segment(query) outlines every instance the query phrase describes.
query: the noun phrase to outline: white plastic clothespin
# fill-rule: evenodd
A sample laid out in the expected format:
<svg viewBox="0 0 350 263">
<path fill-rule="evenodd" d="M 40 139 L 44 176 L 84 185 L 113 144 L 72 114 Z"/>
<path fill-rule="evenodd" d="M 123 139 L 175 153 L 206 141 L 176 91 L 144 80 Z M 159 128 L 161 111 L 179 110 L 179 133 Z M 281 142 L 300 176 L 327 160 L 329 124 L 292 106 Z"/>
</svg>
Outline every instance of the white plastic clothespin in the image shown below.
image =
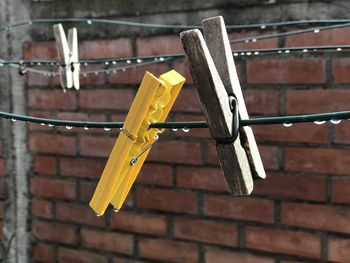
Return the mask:
<svg viewBox="0 0 350 263">
<path fill-rule="evenodd" d="M 65 88 L 70 88 L 74 87 L 78 91 L 80 86 L 79 83 L 79 76 L 80 68 L 78 52 L 78 42 L 77 29 L 73 28 L 69 29 L 68 34 L 68 42 L 63 28 L 61 24 L 57 24 L 53 26 L 54 35 L 58 51 L 58 58 L 61 63 L 60 72 L 60 79 L 61 85 L 65 93 Z"/>
</svg>

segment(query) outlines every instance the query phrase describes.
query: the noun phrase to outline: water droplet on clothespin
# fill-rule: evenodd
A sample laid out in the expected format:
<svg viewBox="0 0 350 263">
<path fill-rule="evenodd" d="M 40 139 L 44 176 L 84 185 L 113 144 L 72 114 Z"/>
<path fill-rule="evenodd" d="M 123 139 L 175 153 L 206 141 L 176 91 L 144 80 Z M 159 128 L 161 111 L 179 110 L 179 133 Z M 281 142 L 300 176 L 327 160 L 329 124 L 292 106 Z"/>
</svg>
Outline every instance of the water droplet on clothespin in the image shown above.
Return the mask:
<svg viewBox="0 0 350 263">
<path fill-rule="evenodd" d="M 172 128 L 172 132 L 173 130 L 174 132 L 178 131 L 178 128 Z"/>
<path fill-rule="evenodd" d="M 342 51 L 342 48 L 338 48 L 336 49 L 338 52 Z"/>
<path fill-rule="evenodd" d="M 107 131 L 111 131 L 112 129 L 113 128 L 105 127 L 104 130 Z"/>
<path fill-rule="evenodd" d="M 327 121 L 315 121 L 312 123 L 319 125 L 321 125 L 325 123 Z"/>
<path fill-rule="evenodd" d="M 82 128 L 85 130 L 89 130 L 91 128 L 87 127 Z"/>
<path fill-rule="evenodd" d="M 70 126 L 67 125 L 66 127 L 65 125 L 66 129 L 70 130 L 74 127 Z"/>
<path fill-rule="evenodd" d="M 135 166 L 138 160 L 139 159 L 133 158 L 130 162 L 131 167 L 132 166 Z"/>
<path fill-rule="evenodd" d="M 118 211 L 119 213 L 120 209 L 114 208 L 113 211 L 117 213 Z"/>
<path fill-rule="evenodd" d="M 87 20 L 87 24 L 92 24 L 92 21 L 91 20 Z"/>
<path fill-rule="evenodd" d="M 155 140 L 158 140 L 159 139 L 159 135 L 157 134 L 155 134 L 154 137 Z"/>
<path fill-rule="evenodd" d="M 52 124 L 48 124 L 49 127 L 54 127 L 54 125 Z"/>
<path fill-rule="evenodd" d="M 96 214 L 97 217 L 101 217 L 103 215 L 101 214 Z"/>
<path fill-rule="evenodd" d="M 314 29 L 314 33 L 319 33 L 320 31 L 320 29 Z"/>
<path fill-rule="evenodd" d="M 283 126 L 286 127 L 290 127 L 294 124 L 292 123 L 283 123 Z"/>
<path fill-rule="evenodd" d="M 342 120 L 338 119 L 332 119 L 329 121 L 333 124 L 337 124 L 341 123 Z"/>
<path fill-rule="evenodd" d="M 183 132 L 187 133 L 192 129 L 188 128 L 184 127 L 186 128 L 181 129 L 183 130 Z"/>
<path fill-rule="evenodd" d="M 16 119 L 12 118 L 11 120 L 12 122 L 16 122 Z"/>
</svg>

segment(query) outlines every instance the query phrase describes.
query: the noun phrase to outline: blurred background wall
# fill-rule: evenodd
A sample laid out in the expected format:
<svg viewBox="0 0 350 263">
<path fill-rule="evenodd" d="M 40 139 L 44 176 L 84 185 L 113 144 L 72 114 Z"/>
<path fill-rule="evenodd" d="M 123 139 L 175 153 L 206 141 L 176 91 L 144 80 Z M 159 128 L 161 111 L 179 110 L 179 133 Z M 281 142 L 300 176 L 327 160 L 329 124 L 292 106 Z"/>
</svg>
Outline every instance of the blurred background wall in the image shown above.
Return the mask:
<svg viewBox="0 0 350 263">
<path fill-rule="evenodd" d="M 291 262 L 350 261 L 350 147 L 349 123 L 345 120 L 339 124 L 296 124 L 289 128 L 279 125 L 253 127 L 267 174 L 267 180 L 255 182 L 254 194 L 248 198 L 229 197 L 216 155 L 214 143 L 206 129 L 194 129 L 187 133 L 180 131 L 167 131 L 154 146 L 123 209 L 117 213 L 110 210 L 102 217 L 97 217 L 87 205 L 119 131 L 71 129 L 52 127 L 1 120 L 0 203 L 2 254 L 10 262 L 266 262 Z M 263 23 L 293 20 L 329 18 L 349 18 L 350 3 L 346 1 L 267 0 L 157 1 L 113 1 L 3 0 L 0 4 L 0 25 L 32 18 L 82 17 L 116 19 L 148 23 L 171 24 L 200 24 L 202 19 L 222 14 L 227 24 Z M 21 77 L 15 68 L 0 67 L 0 110 L 60 119 L 103 121 L 123 121 L 134 97 L 145 70 L 159 75 L 173 68 L 186 77 L 186 83 L 168 119 L 173 121 L 204 120 L 185 59 L 112 74 L 99 74 L 81 78 L 81 90 L 63 93 L 58 78 L 30 74 Z M 236 57 L 237 68 L 249 113 L 253 117 L 349 110 L 350 56 L 345 52 L 278 54 Z M 178 30 L 90 24 L 64 23 L 65 30 L 73 26 L 78 27 L 80 59 L 90 59 L 183 53 Z M 57 59 L 57 53 L 50 24 L 21 27 L 0 32 L 0 56 L 7 59 Z M 264 40 L 253 43 L 232 45 L 233 50 L 318 45 L 349 45 L 350 28 L 346 28 Z M 302 24 L 298 27 L 287 27 L 253 30 L 229 30 L 230 39 L 305 28 Z M 106 66 L 83 66 L 82 70 L 102 69 Z"/>
</svg>

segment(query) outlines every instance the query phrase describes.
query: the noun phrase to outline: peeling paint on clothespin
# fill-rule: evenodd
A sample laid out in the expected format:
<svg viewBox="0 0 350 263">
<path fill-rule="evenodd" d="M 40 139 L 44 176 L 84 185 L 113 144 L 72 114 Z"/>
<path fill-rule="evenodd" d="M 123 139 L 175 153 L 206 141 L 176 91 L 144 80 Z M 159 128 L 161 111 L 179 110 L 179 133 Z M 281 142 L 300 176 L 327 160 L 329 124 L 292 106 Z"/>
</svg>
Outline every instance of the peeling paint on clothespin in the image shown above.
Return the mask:
<svg viewBox="0 0 350 263">
<path fill-rule="evenodd" d="M 91 201 L 89 206 L 99 215 L 103 215 L 110 202 L 116 211 L 120 209 L 126 198 L 153 144 L 158 138 L 157 133 L 163 132 L 156 129 L 149 129 L 150 124 L 154 122 L 161 122 L 165 120 L 185 80 L 180 74 L 173 70 L 162 75 L 158 79 L 147 71 L 145 75 L 127 116 L 122 130 L 113 148 Z"/>
<path fill-rule="evenodd" d="M 236 195 L 243 195 L 250 194 L 253 189 L 253 175 L 264 178 L 265 174 L 257 147 L 255 141 L 248 141 L 243 133 L 246 131 L 240 128 L 239 136 L 235 140 L 234 127 L 234 117 L 237 112 L 232 112 L 232 106 L 231 101 L 237 101 L 239 109 L 233 109 L 239 111 L 240 117 L 247 118 L 247 114 L 242 93 L 235 70 L 234 64 L 225 26 L 221 18 L 219 18 L 219 31 L 217 25 L 217 17 L 214 24 L 208 20 L 203 22 L 204 29 L 209 48 L 199 30 L 190 30 L 181 33 L 181 39 L 190 64 L 191 74 L 195 84 L 196 90 L 202 104 L 202 107 L 208 121 L 211 135 L 217 141 L 216 146 L 220 164 L 223 170 L 230 193 Z M 256 150 L 252 151 L 247 146 L 247 144 L 255 146 Z M 231 80 L 231 74 L 237 77 Z M 254 137 L 250 129 L 249 135 Z M 253 163 L 251 155 L 258 155 L 253 157 Z"/>
<path fill-rule="evenodd" d="M 60 71 L 60 78 L 61 86 L 65 92 L 65 88 L 70 88 L 75 87 L 76 90 L 79 90 L 80 86 L 79 81 L 79 76 L 80 68 L 78 52 L 78 42 L 77 29 L 73 28 L 69 29 L 68 34 L 68 42 L 66 36 L 66 35 L 61 24 L 57 24 L 53 26 L 54 35 L 56 40 L 56 45 L 58 50 L 58 54 L 59 60 L 61 64 Z"/>
</svg>

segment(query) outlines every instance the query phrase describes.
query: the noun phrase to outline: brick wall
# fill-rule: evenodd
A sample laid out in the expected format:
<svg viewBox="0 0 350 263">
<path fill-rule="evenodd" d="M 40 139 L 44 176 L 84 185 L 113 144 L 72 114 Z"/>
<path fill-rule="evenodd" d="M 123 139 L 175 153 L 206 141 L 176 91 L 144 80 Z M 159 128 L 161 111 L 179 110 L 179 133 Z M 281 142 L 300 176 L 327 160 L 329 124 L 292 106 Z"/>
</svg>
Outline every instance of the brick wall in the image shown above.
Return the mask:
<svg viewBox="0 0 350 263">
<path fill-rule="evenodd" d="M 32 171 L 30 175 L 32 254 L 33 261 L 45 262 L 246 262 L 349 261 L 350 237 L 350 187 L 349 148 L 350 138 L 347 120 L 337 125 L 296 124 L 289 128 L 278 125 L 253 127 L 267 174 L 267 180 L 255 182 L 254 196 L 242 198 L 229 196 L 219 167 L 214 145 L 207 130 L 193 130 L 188 133 L 167 131 L 154 146 L 122 210 L 117 213 L 109 211 L 102 217 L 97 217 L 87 205 L 119 131 L 68 129 L 29 124 L 27 143 L 33 158 Z M 346 52 L 333 53 L 259 56 L 242 57 L 236 60 L 248 110 L 252 116 L 268 116 L 348 110 L 350 76 L 347 71 L 350 64 L 350 55 Z M 204 120 L 186 64 L 182 60 L 117 74 L 92 76 L 81 80 L 83 84 L 80 91 L 62 92 L 57 79 L 29 74 L 27 84 L 28 111 L 29 115 L 75 120 L 120 121 L 124 119 L 145 69 L 159 75 L 174 67 L 187 78 L 186 85 L 180 94 L 168 120 Z M 153 55 L 183 52 L 178 35 L 162 35 L 145 38 L 123 38 L 80 41 L 80 59 L 93 58 Z M 259 41 L 248 48 L 261 48 L 276 47 L 283 42 L 285 46 L 330 44 L 345 44 L 349 29 L 343 29 L 311 35 L 293 36 L 284 39 Z M 32 42 L 25 45 L 25 59 L 44 59 L 57 58 L 53 42 Z M 230 38 L 237 38 L 261 32 L 231 33 Z M 0 161 L 0 175 L 4 175 L 3 165 Z M 4 203 L 0 200 L 0 217 Z M 243 44 L 232 48 L 246 48 Z"/>
</svg>

